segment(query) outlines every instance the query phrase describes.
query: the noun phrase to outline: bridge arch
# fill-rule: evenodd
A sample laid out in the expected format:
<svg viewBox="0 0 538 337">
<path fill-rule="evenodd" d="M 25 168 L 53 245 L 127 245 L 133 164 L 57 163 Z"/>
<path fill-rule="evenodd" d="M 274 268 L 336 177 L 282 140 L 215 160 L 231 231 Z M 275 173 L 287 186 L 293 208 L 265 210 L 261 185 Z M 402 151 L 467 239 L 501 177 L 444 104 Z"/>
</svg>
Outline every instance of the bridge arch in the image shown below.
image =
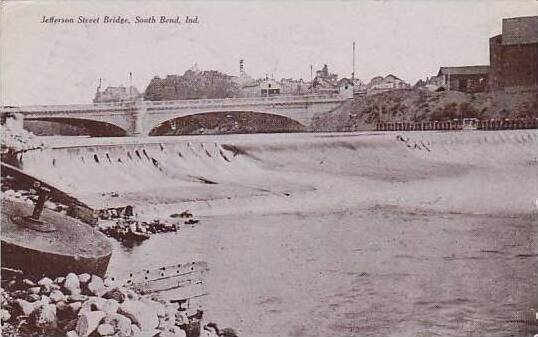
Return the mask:
<svg viewBox="0 0 538 337">
<path fill-rule="evenodd" d="M 306 126 L 300 122 L 285 115 L 271 112 L 264 112 L 248 110 L 227 110 L 225 111 L 208 111 L 185 114 L 180 114 L 172 115 L 154 122 L 150 125 L 147 133 L 149 136 L 168 135 L 213 133 L 249 133 L 262 132 L 272 133 L 283 132 L 301 132 L 306 130 Z"/>
<path fill-rule="evenodd" d="M 49 135 L 62 130 L 61 125 L 71 126 L 72 127 L 78 129 L 77 135 L 80 135 L 79 131 L 84 130 L 87 135 L 94 137 L 108 137 L 127 136 L 127 131 L 120 126 L 107 122 L 100 121 L 92 119 L 57 117 L 39 117 L 33 118 L 28 116 L 24 118 L 24 128 L 25 128 L 39 135 Z M 38 126 L 35 122 L 44 122 L 55 123 L 53 124 Z"/>
</svg>

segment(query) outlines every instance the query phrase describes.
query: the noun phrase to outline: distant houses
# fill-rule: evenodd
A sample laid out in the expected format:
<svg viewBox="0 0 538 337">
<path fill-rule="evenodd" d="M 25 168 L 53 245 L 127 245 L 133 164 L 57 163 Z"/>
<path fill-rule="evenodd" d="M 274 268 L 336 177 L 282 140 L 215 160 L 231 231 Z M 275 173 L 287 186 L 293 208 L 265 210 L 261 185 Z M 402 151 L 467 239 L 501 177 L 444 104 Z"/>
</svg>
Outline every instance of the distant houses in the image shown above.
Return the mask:
<svg viewBox="0 0 538 337">
<path fill-rule="evenodd" d="M 389 91 L 410 89 L 411 85 L 403 80 L 392 74 L 389 74 L 384 77 L 380 76 L 377 76 L 371 79 L 371 80 L 366 87 L 367 94 L 373 94 L 381 92 Z"/>
<path fill-rule="evenodd" d="M 116 102 L 135 101 L 142 98 L 142 96 L 139 92 L 136 87 L 132 86 L 128 87 L 122 86 L 111 86 L 107 87 L 104 91 L 101 91 L 100 84 L 96 91 L 93 103 L 105 103 Z"/>
</svg>

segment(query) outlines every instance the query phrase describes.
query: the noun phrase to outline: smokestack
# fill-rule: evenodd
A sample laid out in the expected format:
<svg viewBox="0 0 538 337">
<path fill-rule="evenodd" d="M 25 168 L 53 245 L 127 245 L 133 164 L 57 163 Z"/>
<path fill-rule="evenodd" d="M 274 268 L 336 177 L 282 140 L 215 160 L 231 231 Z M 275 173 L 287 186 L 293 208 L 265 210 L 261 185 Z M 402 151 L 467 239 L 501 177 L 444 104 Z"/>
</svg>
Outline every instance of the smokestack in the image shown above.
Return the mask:
<svg viewBox="0 0 538 337">
<path fill-rule="evenodd" d="M 244 60 L 242 59 L 240 59 L 239 64 L 240 75 L 244 75 Z"/>
</svg>

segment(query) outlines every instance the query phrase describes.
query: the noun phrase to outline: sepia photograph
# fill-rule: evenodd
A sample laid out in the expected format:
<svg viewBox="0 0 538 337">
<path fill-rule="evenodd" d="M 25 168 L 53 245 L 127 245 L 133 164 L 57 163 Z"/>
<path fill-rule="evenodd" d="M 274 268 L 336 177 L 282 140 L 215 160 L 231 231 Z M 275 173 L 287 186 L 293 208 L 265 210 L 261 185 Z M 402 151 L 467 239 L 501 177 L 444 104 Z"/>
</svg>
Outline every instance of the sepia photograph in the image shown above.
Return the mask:
<svg viewBox="0 0 538 337">
<path fill-rule="evenodd" d="M 538 0 L 491 1 L 377 0 L 365 1 L 119 1 L 5 0 L 0 1 L 1 274 L 0 303 L 1 336 L 12 337 L 218 337 L 538 337 Z"/>
</svg>

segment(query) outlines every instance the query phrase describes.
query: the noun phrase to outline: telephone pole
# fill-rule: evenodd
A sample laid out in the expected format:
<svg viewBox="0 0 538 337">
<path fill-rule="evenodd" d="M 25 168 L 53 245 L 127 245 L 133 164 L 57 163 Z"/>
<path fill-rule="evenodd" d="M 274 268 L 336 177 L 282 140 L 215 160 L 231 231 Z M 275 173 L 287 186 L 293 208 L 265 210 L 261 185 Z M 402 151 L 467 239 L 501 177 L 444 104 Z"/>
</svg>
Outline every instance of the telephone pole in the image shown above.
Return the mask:
<svg viewBox="0 0 538 337">
<path fill-rule="evenodd" d="M 352 84 L 354 87 L 355 83 L 355 49 L 356 45 L 354 40 L 353 45 L 353 62 L 352 77 L 351 75 L 352 79 Z"/>
</svg>

